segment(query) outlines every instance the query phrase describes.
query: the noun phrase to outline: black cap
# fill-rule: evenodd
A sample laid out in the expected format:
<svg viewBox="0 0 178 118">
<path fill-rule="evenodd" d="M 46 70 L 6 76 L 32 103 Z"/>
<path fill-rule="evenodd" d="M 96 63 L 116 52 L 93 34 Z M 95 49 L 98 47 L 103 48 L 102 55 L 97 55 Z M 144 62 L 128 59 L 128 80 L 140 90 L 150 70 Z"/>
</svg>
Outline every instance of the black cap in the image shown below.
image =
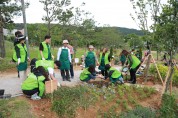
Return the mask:
<svg viewBox="0 0 178 118">
<path fill-rule="evenodd" d="M 27 39 L 25 38 L 27 37 L 21 34 L 20 33 L 17 37 L 17 40 L 20 41 Z"/>
</svg>

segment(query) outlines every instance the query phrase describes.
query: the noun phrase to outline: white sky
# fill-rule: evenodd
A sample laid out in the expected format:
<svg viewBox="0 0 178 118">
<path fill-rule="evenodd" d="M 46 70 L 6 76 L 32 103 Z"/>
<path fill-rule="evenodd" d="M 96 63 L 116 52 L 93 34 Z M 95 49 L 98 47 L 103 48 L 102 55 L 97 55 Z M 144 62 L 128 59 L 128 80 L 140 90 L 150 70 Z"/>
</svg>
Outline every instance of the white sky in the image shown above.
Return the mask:
<svg viewBox="0 0 178 118">
<path fill-rule="evenodd" d="M 130 15 L 133 11 L 132 6 L 130 2 L 130 0 L 71 0 L 73 6 L 78 6 L 83 2 L 85 2 L 87 4 L 83 7 L 85 11 L 89 11 L 94 16 L 94 20 L 98 22 L 96 23 L 100 23 L 100 26 L 102 26 L 105 24 L 109 24 L 107 25 L 114 26 L 123 27 L 139 29 L 135 23 L 132 19 Z M 45 15 L 45 13 L 43 9 L 43 4 L 40 3 L 39 0 L 24 0 L 27 1 L 30 3 L 29 8 L 26 9 L 26 19 L 27 23 L 45 23 L 42 20 L 43 15 Z M 23 18 L 18 16 L 14 18 L 15 23 L 21 23 L 23 22 Z M 165 0 L 160 0 L 163 1 L 167 1 Z M 151 23 L 150 21 L 149 25 Z"/>
</svg>

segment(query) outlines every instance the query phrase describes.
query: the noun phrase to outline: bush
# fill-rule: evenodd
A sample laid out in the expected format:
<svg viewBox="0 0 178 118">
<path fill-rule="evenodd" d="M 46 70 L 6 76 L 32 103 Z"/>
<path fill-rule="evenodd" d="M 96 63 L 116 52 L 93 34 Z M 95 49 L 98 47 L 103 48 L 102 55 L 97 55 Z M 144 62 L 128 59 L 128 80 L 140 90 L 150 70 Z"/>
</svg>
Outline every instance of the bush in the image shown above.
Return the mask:
<svg viewBox="0 0 178 118">
<path fill-rule="evenodd" d="M 137 106 L 136 108 L 127 112 L 121 113 L 121 114 L 119 118 L 156 118 L 156 112 L 153 110 L 152 109 L 140 106 Z"/>
<path fill-rule="evenodd" d="M 90 93 L 88 88 L 84 86 L 78 86 L 76 87 L 70 88 L 66 87 L 62 87 L 56 91 L 54 93 L 54 101 L 52 105 L 52 110 L 54 110 L 58 115 L 58 116 L 75 117 L 75 113 L 77 108 L 79 107 L 83 107 L 84 109 L 88 108 L 91 103 L 94 103 L 95 99 L 96 101 L 96 96 L 95 96 L 91 94 Z"/>
<path fill-rule="evenodd" d="M 175 97 L 173 96 L 167 95 L 169 94 L 164 94 L 162 98 L 162 102 L 160 110 L 160 118 L 176 118 L 178 115 L 178 107 L 176 103 Z"/>
<path fill-rule="evenodd" d="M 159 70 L 161 75 L 163 79 L 163 81 L 166 77 L 168 70 L 168 66 L 165 66 L 161 64 L 156 65 L 158 66 L 158 70 Z M 173 85 L 174 85 L 178 86 L 178 71 L 175 67 L 174 72 L 172 77 Z M 154 75 L 155 77 L 157 73 L 156 67 L 153 65 L 152 64 L 149 70 L 150 74 Z"/>
<path fill-rule="evenodd" d="M 12 60 L 6 58 L 5 59 L 1 59 L 0 62 L 0 71 L 5 71 L 7 69 L 15 68 L 16 66 L 16 64 L 10 61 Z"/>
</svg>

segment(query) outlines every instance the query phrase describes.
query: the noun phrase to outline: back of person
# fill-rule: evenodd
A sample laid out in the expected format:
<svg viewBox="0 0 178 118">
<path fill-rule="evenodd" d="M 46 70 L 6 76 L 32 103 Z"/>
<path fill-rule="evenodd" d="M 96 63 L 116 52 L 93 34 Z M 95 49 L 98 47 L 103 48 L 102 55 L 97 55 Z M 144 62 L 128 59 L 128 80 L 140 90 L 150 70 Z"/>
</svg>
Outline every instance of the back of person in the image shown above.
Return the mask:
<svg viewBox="0 0 178 118">
<path fill-rule="evenodd" d="M 81 81 L 86 79 L 87 78 L 89 74 L 91 74 L 88 70 L 88 68 L 85 68 L 80 75 L 80 77 L 79 77 Z"/>
<path fill-rule="evenodd" d="M 91 65 L 95 65 L 95 53 L 92 51 L 88 51 L 86 55 L 85 62 L 85 64 L 86 68 L 90 66 Z"/>
</svg>

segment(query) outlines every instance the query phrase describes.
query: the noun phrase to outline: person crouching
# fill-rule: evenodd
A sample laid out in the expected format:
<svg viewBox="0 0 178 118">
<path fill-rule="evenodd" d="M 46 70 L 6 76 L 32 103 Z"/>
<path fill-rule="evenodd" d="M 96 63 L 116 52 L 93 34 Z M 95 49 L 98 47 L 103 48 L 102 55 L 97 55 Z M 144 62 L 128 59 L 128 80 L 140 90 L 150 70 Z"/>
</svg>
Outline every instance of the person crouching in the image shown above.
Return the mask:
<svg viewBox="0 0 178 118">
<path fill-rule="evenodd" d="M 27 79 L 23 82 L 21 86 L 22 90 L 23 93 L 27 96 L 31 97 L 32 100 L 37 100 L 41 99 L 42 95 L 43 96 L 45 89 L 45 81 L 48 81 L 49 80 L 48 75 L 45 70 L 44 67 L 40 66 L 38 67 L 33 69 L 33 71 L 28 75 Z"/>
<path fill-rule="evenodd" d="M 121 72 L 118 70 L 112 67 L 108 64 L 105 65 L 105 70 L 109 71 L 108 72 L 108 77 L 112 83 L 117 83 L 115 82 L 120 81 L 122 85 L 123 84 L 124 84 L 123 78 Z"/>
<path fill-rule="evenodd" d="M 86 82 L 92 82 L 90 81 L 95 80 L 96 76 L 95 67 L 94 65 L 90 65 L 89 67 L 84 69 L 80 75 L 80 77 L 79 77 L 81 81 Z"/>
</svg>

